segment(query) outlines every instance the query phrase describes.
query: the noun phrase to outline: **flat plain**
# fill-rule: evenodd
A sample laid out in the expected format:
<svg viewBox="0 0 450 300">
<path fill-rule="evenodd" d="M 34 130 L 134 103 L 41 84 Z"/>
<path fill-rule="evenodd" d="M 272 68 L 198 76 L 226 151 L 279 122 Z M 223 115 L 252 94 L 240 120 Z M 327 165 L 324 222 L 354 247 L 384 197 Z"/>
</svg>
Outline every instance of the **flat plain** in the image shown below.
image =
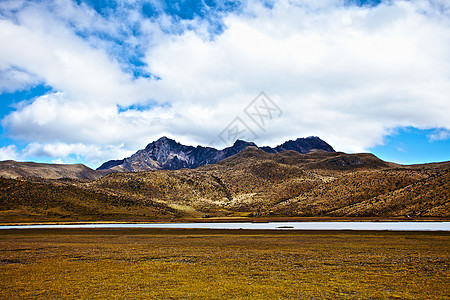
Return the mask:
<svg viewBox="0 0 450 300">
<path fill-rule="evenodd" d="M 450 299 L 450 232 L 304 231 L 138 229 L 32 229 L 28 230 L 1 230 L 0 235 L 0 299 L 251 299 Z"/>
</svg>

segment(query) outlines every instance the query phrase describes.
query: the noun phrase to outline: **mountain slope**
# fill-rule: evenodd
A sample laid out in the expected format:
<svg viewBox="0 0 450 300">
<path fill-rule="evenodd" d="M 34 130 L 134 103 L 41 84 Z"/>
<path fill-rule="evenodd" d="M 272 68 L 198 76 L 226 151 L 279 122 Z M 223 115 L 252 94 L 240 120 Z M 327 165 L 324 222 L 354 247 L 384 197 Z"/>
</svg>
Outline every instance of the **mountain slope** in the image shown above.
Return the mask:
<svg viewBox="0 0 450 300">
<path fill-rule="evenodd" d="M 79 187 L 73 181 L 58 181 L 42 179 L 35 181 L 0 178 L 0 222 L 19 222 L 97 220 L 133 220 L 181 216 L 178 212 L 161 203 L 148 201 L 144 205 L 127 198 Z"/>
<path fill-rule="evenodd" d="M 276 205 L 273 209 L 277 214 L 285 215 L 306 216 L 346 216 L 346 213 L 341 213 L 339 210 L 345 207 L 352 206 L 358 203 L 369 201 L 373 198 L 401 189 L 427 177 L 427 175 L 417 171 L 399 169 L 395 170 L 391 169 L 383 170 L 367 170 L 349 173 L 336 177 L 332 181 L 320 183 L 304 193 Z M 371 215 L 383 215 L 383 211 L 375 212 Z"/>
<path fill-rule="evenodd" d="M 378 197 L 392 198 L 395 206 L 399 200 L 394 199 L 395 192 L 409 187 L 449 168 L 443 163 L 440 168 L 435 165 L 401 166 L 383 161 L 370 154 L 350 154 L 320 151 L 314 151 L 304 155 L 293 151 L 284 151 L 280 153 L 267 153 L 255 147 L 248 147 L 243 151 L 216 164 L 206 165 L 193 170 L 184 170 L 112 174 L 92 183 L 93 188 L 116 193 L 121 196 L 162 202 L 175 209 L 179 209 L 187 215 L 198 216 L 205 214 L 213 216 L 235 215 L 241 213 L 259 216 L 356 216 L 371 207 L 366 205 Z M 433 211 L 430 204 L 424 205 L 430 211 L 426 216 L 450 217 L 449 208 L 441 205 Z M 405 216 L 401 210 L 391 213 L 381 209 L 368 211 L 360 216 Z M 426 190 L 421 190 L 423 203 L 437 203 Z M 448 186 L 442 186 L 441 191 L 443 204 L 449 201 Z M 361 203 L 361 210 L 357 205 Z"/>
<path fill-rule="evenodd" d="M 238 153 L 249 146 L 257 147 L 255 143 L 238 140 L 232 146 L 219 150 L 209 147 L 205 147 L 199 146 L 195 147 L 191 146 L 186 146 L 166 137 L 163 137 L 158 140 L 147 145 L 146 148 L 138 151 L 130 157 L 120 160 L 114 160 L 106 162 L 97 169 L 102 170 L 109 169 L 122 172 L 131 172 L 155 170 L 163 169 L 168 170 L 175 170 L 185 168 L 193 169 L 206 164 L 213 164 Z M 277 153 L 286 150 L 292 150 L 301 153 L 307 153 L 313 149 L 320 149 L 325 151 L 334 152 L 332 147 L 318 137 L 308 137 L 286 142 L 274 148 L 266 147 L 259 148 L 267 153 Z"/>
<path fill-rule="evenodd" d="M 382 214 L 387 216 L 404 215 L 411 217 L 423 216 L 430 216 L 447 217 L 450 210 L 450 201 L 449 197 L 450 189 L 450 171 L 446 170 L 432 175 L 407 186 L 378 196 L 365 201 L 359 202 L 353 205 L 342 208 L 334 213 L 335 215 L 358 216 L 370 216 L 376 214 Z"/>
<path fill-rule="evenodd" d="M 450 218 L 450 162 L 405 166 L 385 162 L 370 154 L 349 154 L 316 150 L 304 154 L 294 151 L 283 151 L 279 153 L 269 153 L 251 145 L 238 153 L 213 164 L 204 165 L 194 169 L 162 170 L 143 172 L 115 172 L 96 180 L 56 180 L 29 178 L 18 180 L 0 179 L 0 221 L 29 220 L 143 220 L 157 218 L 198 217 L 206 216 L 225 217 L 253 216 L 258 217 L 419 217 Z"/>
<path fill-rule="evenodd" d="M 8 178 L 29 177 L 37 177 L 49 179 L 58 179 L 62 178 L 95 180 L 107 174 L 107 171 L 99 171 L 93 170 L 86 166 L 81 164 L 68 165 L 60 164 L 48 164 L 29 162 L 18 162 L 10 160 L 8 161 L 0 161 L 0 177 Z"/>
</svg>

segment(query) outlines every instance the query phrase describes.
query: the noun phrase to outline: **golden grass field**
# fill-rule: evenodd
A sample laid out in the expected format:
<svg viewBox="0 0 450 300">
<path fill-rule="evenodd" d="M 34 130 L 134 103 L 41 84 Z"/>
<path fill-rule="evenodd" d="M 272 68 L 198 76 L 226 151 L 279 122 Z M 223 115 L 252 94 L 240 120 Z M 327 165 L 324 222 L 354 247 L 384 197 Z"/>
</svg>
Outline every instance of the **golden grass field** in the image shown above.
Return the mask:
<svg viewBox="0 0 450 300">
<path fill-rule="evenodd" d="M 281 299 L 450 299 L 450 233 L 446 232 L 291 231 L 210 230 L 141 229 L 34 229 L 30 230 L 1 230 L 0 235 L 0 299 Z"/>
</svg>

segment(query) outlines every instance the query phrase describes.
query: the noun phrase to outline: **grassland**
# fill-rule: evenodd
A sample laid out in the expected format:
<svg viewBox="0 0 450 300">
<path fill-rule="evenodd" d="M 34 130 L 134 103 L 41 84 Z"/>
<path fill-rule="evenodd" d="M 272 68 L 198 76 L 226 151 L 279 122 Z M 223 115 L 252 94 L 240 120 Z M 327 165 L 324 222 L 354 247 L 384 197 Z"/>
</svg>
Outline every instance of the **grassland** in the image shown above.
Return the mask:
<svg viewBox="0 0 450 300">
<path fill-rule="evenodd" d="M 287 231 L 205 230 L 133 229 L 98 229 L 34 230 L 2 230 L 0 237 L 0 299 L 9 299 L 222 299 L 450 299 L 450 232 L 359 232 Z"/>
</svg>

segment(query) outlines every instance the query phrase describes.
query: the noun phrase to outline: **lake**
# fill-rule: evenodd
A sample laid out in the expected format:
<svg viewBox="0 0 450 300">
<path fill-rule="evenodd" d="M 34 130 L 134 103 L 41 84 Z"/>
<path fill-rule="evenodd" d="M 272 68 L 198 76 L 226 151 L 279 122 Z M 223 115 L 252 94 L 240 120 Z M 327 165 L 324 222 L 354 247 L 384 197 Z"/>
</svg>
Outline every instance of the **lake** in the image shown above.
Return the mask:
<svg viewBox="0 0 450 300">
<path fill-rule="evenodd" d="M 79 224 L 52 224 L 30 225 L 10 225 L 0 226 L 0 230 L 11 229 L 25 229 L 80 228 L 158 228 L 167 229 L 171 228 L 178 229 L 234 229 L 287 230 L 375 230 L 406 231 L 450 231 L 450 222 L 423 222 L 419 221 L 417 222 L 280 222 L 258 223 L 247 222 L 237 223 L 141 223 L 105 223 L 97 224 L 93 223 Z"/>
</svg>

